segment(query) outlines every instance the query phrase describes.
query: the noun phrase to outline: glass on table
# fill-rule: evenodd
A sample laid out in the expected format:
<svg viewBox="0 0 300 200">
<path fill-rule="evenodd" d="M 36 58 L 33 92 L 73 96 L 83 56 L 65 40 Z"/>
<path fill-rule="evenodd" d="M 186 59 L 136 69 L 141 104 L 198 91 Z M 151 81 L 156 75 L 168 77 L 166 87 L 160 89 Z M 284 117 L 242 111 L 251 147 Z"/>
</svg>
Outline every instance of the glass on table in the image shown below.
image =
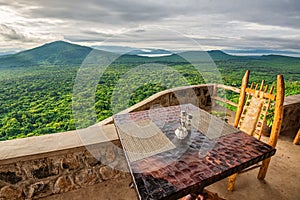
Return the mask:
<svg viewBox="0 0 300 200">
<path fill-rule="evenodd" d="M 191 131 L 192 123 L 192 118 L 193 118 L 192 114 L 188 114 L 186 120 L 186 127 L 189 132 Z"/>
<path fill-rule="evenodd" d="M 181 111 L 181 115 L 180 116 L 181 118 L 180 123 L 182 124 L 180 125 L 184 127 L 183 123 L 186 123 L 186 114 L 187 116 L 186 111 Z"/>
</svg>

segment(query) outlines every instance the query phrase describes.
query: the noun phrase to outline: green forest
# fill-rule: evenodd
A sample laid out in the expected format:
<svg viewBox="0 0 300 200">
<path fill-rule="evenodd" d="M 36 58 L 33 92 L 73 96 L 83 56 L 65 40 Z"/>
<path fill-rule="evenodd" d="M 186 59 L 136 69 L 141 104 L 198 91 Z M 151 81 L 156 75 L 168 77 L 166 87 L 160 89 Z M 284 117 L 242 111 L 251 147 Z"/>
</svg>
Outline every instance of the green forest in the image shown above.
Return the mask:
<svg viewBox="0 0 300 200">
<path fill-rule="evenodd" d="M 0 60 L 0 140 L 5 140 L 66 131 L 76 129 L 72 113 L 73 86 L 82 60 L 78 59 L 79 53 L 77 48 L 76 61 L 70 56 L 70 62 L 64 57 L 51 57 L 51 59 L 44 58 L 35 62 L 28 62 L 21 66 L 23 54 L 18 55 L 19 63 L 12 65 L 8 64 L 15 58 L 10 57 Z M 143 58 L 136 56 L 123 56 L 111 64 L 102 75 L 95 87 L 94 105 L 90 108 L 95 110 L 97 117 L 96 121 L 100 121 L 125 108 L 137 103 L 153 94 L 166 89 L 186 85 L 206 83 L 201 74 L 189 63 L 174 57 L 170 57 L 155 59 Z M 223 84 L 239 87 L 243 75 L 248 68 L 251 72 L 250 82 L 259 82 L 263 79 L 269 84 L 275 84 L 276 74 L 283 74 L 285 79 L 286 96 L 300 93 L 300 59 L 281 56 L 266 56 L 249 58 L 245 57 L 234 57 L 222 54 L 217 55 L 214 51 L 213 59 L 221 76 Z M 207 68 L 205 77 L 213 77 L 215 72 Z M 129 100 L 128 102 L 120 101 L 113 97 L 122 95 Z M 89 126 L 93 121 L 87 120 L 81 127 Z M 155 71 L 150 66 L 154 63 L 159 63 Z M 27 57 L 37 52 L 27 52 Z M 90 49 L 84 49 L 86 55 Z M 72 49 L 68 48 L 70 55 Z"/>
</svg>

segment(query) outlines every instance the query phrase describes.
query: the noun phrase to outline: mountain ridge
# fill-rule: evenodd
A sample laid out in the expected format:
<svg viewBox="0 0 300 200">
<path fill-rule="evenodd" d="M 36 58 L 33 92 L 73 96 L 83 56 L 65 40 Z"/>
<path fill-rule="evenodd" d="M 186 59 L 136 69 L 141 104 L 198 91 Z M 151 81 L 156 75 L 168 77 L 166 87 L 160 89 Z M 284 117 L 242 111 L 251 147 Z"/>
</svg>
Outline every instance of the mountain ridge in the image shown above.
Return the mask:
<svg viewBox="0 0 300 200">
<path fill-rule="evenodd" d="M 273 59 L 280 60 L 299 60 L 300 58 L 280 55 L 245 56 L 230 55 L 220 50 L 200 51 L 192 51 L 181 52 L 161 57 L 152 58 L 140 56 L 138 55 L 144 52 L 150 55 L 152 51 L 157 54 L 161 53 L 172 52 L 164 49 L 153 49 L 149 48 L 145 49 L 137 49 L 126 54 L 117 54 L 114 52 L 105 51 L 89 47 L 62 41 L 54 41 L 56 42 L 47 43 L 38 47 L 23 51 L 13 54 L 0 56 L 0 67 L 23 67 L 36 65 L 57 64 L 65 65 L 76 64 L 76 65 L 81 64 L 91 51 L 96 51 L 102 53 L 120 55 L 120 59 L 119 62 L 141 62 L 145 61 L 150 62 L 186 62 L 191 60 L 197 62 L 212 60 L 214 61 L 229 60 L 250 60 L 248 59 L 267 60 Z"/>
<path fill-rule="evenodd" d="M 83 60 L 93 49 L 89 47 L 83 46 L 62 41 L 54 41 L 56 42 L 47 43 L 38 47 L 23 51 L 13 54 L 1 56 L 0 59 L 0 67 L 3 66 L 14 67 L 18 66 L 18 67 L 22 66 L 46 64 L 80 64 Z"/>
</svg>

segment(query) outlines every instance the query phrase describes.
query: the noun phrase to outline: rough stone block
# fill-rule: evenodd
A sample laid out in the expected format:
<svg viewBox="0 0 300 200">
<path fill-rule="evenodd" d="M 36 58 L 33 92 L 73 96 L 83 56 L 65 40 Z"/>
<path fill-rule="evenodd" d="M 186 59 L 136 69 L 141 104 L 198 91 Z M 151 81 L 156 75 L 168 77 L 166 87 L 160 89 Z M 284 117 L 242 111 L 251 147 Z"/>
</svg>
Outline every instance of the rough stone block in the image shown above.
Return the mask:
<svg viewBox="0 0 300 200">
<path fill-rule="evenodd" d="M 29 178 L 33 178 L 42 179 L 52 176 L 58 175 L 59 173 L 59 167 L 54 165 L 53 162 L 53 160 L 49 159 L 38 159 L 40 160 L 35 160 L 31 161 L 23 162 L 20 164 L 22 165 L 24 170 Z"/>
<path fill-rule="evenodd" d="M 66 158 L 62 159 L 61 164 L 61 168 L 64 169 L 72 170 L 80 168 L 81 166 L 79 158 L 75 155 L 70 155 L 69 157 L 69 154 Z"/>
<path fill-rule="evenodd" d="M 105 155 L 105 159 L 106 163 L 110 163 L 114 161 L 116 158 L 116 154 L 115 149 L 113 145 L 111 145 L 107 146 L 107 147 Z"/>
<path fill-rule="evenodd" d="M 9 200 L 17 200 L 24 199 L 24 196 L 22 190 L 19 188 L 18 188 L 11 186 L 6 186 L 2 188 L 1 187 L 0 194 L 0 198 L 6 199 Z"/>
<path fill-rule="evenodd" d="M 90 167 L 95 167 L 93 166 L 100 165 L 101 163 L 101 161 L 100 160 L 95 158 L 95 157 L 91 155 L 87 155 L 84 159 L 85 164 Z"/>
<path fill-rule="evenodd" d="M 113 178 L 117 173 L 117 171 L 107 166 L 103 166 L 105 167 L 101 167 L 99 171 L 101 176 L 103 180 L 108 180 Z"/>
<path fill-rule="evenodd" d="M 0 180 L 4 181 L 8 183 L 15 184 L 21 181 L 22 179 L 22 177 L 21 176 L 17 176 L 16 173 L 17 172 L 13 172 L 7 171 L 9 172 L 0 172 Z"/>
<path fill-rule="evenodd" d="M 74 177 L 75 184 L 80 186 L 80 187 L 84 186 L 93 185 L 101 181 L 101 179 L 98 175 L 96 171 L 93 169 L 83 169 L 75 174 L 75 179 Z"/>
<path fill-rule="evenodd" d="M 7 183 L 14 184 L 15 184 L 21 181 L 23 175 L 19 167 L 15 164 L 12 164 L 8 165 L 4 165 L 0 166 L 0 181 L 3 181 Z"/>
<path fill-rule="evenodd" d="M 48 167 L 50 166 L 42 166 L 37 169 L 32 170 L 31 173 L 34 178 L 43 179 L 43 178 L 47 178 L 47 177 L 55 175 L 56 174 L 52 172 L 51 168 Z"/>
<path fill-rule="evenodd" d="M 61 193 L 65 192 L 70 191 L 76 188 L 72 179 L 70 176 L 61 176 L 63 177 L 59 177 L 56 181 L 53 188 L 53 193 Z"/>
<path fill-rule="evenodd" d="M 0 180 L 0 189 L 5 186 L 7 185 L 7 183 L 3 181 Z"/>
<path fill-rule="evenodd" d="M 52 193 L 52 189 L 49 181 L 42 181 L 35 183 L 29 186 L 29 188 L 28 192 L 27 197 L 32 198 L 43 197 L 48 196 Z"/>
</svg>

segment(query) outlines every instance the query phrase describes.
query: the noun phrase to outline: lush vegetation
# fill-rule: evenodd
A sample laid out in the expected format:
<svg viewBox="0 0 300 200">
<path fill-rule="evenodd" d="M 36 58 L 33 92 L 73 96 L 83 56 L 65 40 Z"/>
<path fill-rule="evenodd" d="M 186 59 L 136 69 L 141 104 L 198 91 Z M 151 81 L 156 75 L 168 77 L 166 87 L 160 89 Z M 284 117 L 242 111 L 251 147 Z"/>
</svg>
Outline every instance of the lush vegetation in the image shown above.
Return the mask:
<svg viewBox="0 0 300 200">
<path fill-rule="evenodd" d="M 72 112 L 72 108 L 78 105 L 72 105 L 73 88 L 80 65 L 77 63 L 83 60 L 78 55 L 88 53 L 90 49 L 83 47 L 73 47 L 78 54 L 75 54 L 76 59 L 72 59 L 72 49 L 69 45 L 67 50 L 60 46 L 60 53 L 67 55 L 68 64 L 64 56 L 59 56 L 45 47 L 34 51 L 30 51 L 25 55 L 20 52 L 16 63 L 13 56 L 0 60 L 0 140 L 4 140 L 72 130 L 76 128 Z M 94 105 L 89 109 L 95 109 L 96 119 L 89 119 L 89 112 L 83 114 L 80 127 L 89 126 L 96 121 L 100 121 L 123 109 L 140 101 L 159 91 L 169 88 L 190 84 L 205 83 L 202 74 L 214 81 L 215 72 L 208 68 L 201 74 L 190 64 L 178 57 L 174 56 L 150 59 L 134 56 L 123 56 L 110 65 L 98 81 L 95 91 Z M 286 82 L 286 96 L 300 93 L 300 59 L 277 56 L 250 57 L 234 57 L 215 51 L 211 53 L 222 76 L 223 84 L 239 87 L 241 79 L 246 69 L 251 69 L 251 82 L 257 82 L 265 79 L 268 84 L 273 84 L 277 74 L 283 74 Z M 19 65 L 19 56 L 28 61 L 26 65 Z M 234 100 L 236 96 L 228 94 L 230 98 Z M 40 58 L 47 52 L 49 56 Z M 35 62 L 30 61 L 30 56 L 34 58 Z M 38 51 L 40 56 L 34 56 Z M 84 93 L 80 97 L 85 98 Z M 149 64 L 154 62 L 158 65 Z"/>
</svg>

